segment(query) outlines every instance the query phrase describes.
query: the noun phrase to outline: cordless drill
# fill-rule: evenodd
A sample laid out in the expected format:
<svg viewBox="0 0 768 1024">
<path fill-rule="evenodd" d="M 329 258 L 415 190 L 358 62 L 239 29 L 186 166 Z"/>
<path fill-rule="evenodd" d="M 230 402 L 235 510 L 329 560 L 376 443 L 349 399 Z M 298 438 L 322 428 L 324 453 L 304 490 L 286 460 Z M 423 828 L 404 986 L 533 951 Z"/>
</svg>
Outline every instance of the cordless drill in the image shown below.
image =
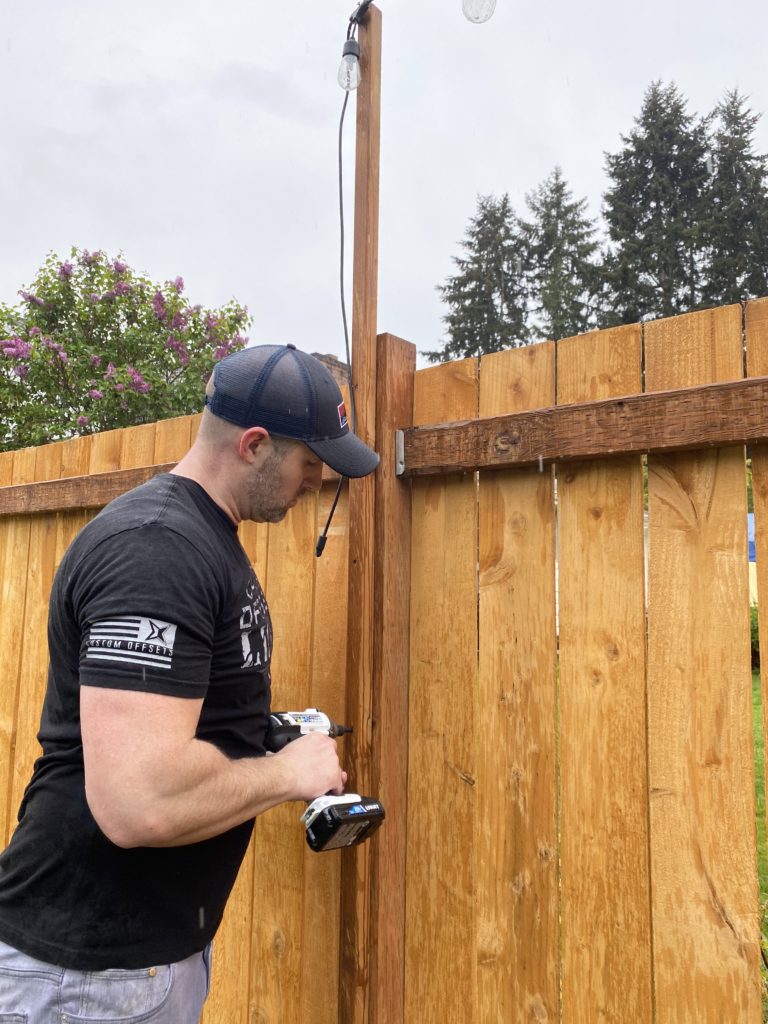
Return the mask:
<svg viewBox="0 0 768 1024">
<path fill-rule="evenodd" d="M 305 827 L 307 843 L 313 851 L 318 852 L 352 846 L 363 842 L 380 826 L 385 817 L 384 808 L 378 800 L 355 793 L 349 793 L 340 796 L 330 795 L 321 796 L 313 800 L 302 815 L 301 820 Z M 335 738 L 352 732 L 352 728 L 334 723 L 328 716 L 313 707 L 304 711 L 274 712 L 270 715 L 265 742 L 267 751 L 277 753 L 296 738 L 316 732 Z"/>
</svg>

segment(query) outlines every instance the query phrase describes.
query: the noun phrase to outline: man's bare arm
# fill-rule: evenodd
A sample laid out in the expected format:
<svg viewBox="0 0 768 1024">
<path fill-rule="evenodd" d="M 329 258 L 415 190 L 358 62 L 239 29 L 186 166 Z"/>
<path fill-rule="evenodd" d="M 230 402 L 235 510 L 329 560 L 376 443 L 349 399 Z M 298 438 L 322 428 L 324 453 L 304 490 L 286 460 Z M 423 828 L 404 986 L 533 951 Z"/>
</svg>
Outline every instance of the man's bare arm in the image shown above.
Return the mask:
<svg viewBox="0 0 768 1024">
<path fill-rule="evenodd" d="M 339 765 L 335 740 L 316 734 L 301 738 L 274 756 L 231 760 L 212 744 L 195 738 L 202 701 L 141 692 L 82 686 L 80 701 L 87 801 L 98 826 L 112 842 L 121 847 L 186 845 L 210 838 L 288 800 L 309 800 L 328 791 L 342 792 L 346 777 Z"/>
</svg>

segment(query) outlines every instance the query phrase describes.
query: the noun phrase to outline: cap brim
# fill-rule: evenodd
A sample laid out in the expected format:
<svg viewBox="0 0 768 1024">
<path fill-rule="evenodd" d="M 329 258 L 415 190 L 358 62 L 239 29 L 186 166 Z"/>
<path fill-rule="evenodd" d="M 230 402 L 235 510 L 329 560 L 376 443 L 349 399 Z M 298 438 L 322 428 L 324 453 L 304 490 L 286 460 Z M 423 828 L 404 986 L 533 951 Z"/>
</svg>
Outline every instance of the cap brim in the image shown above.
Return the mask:
<svg viewBox="0 0 768 1024">
<path fill-rule="evenodd" d="M 379 455 L 370 448 L 353 433 L 350 431 L 340 437 L 318 441 L 304 441 L 306 445 L 331 468 L 343 476 L 353 478 L 365 477 L 376 469 L 380 460 Z"/>
</svg>

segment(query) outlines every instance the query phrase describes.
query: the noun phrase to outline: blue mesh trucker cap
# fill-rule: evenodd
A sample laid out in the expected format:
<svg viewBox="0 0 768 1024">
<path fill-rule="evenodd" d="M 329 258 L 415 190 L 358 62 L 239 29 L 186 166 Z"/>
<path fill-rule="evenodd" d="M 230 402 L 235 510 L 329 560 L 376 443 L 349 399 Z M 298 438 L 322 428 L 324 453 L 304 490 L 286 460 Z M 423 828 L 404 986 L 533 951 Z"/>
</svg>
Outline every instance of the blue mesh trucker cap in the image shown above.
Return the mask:
<svg viewBox="0 0 768 1024">
<path fill-rule="evenodd" d="M 285 346 L 266 345 L 247 348 L 224 358 L 213 368 L 214 395 L 206 397 L 206 407 L 216 416 L 244 428 L 259 426 L 276 435 L 302 441 L 323 461 L 342 476 L 357 478 L 374 472 L 380 457 L 349 429 L 345 403 L 338 385 L 325 365 L 317 359 L 289 344 Z"/>
</svg>

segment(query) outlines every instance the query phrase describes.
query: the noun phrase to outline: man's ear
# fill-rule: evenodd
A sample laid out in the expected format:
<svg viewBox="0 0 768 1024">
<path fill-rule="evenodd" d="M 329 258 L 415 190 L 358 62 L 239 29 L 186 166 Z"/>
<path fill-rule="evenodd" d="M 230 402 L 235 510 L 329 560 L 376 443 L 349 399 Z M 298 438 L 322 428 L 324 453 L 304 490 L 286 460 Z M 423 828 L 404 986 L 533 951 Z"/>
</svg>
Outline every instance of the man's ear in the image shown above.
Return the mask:
<svg viewBox="0 0 768 1024">
<path fill-rule="evenodd" d="M 238 452 L 241 458 L 246 461 L 252 463 L 257 461 L 261 456 L 266 447 L 266 444 L 269 440 L 269 433 L 265 428 L 258 426 L 246 429 L 241 435 L 239 443 Z"/>
</svg>

